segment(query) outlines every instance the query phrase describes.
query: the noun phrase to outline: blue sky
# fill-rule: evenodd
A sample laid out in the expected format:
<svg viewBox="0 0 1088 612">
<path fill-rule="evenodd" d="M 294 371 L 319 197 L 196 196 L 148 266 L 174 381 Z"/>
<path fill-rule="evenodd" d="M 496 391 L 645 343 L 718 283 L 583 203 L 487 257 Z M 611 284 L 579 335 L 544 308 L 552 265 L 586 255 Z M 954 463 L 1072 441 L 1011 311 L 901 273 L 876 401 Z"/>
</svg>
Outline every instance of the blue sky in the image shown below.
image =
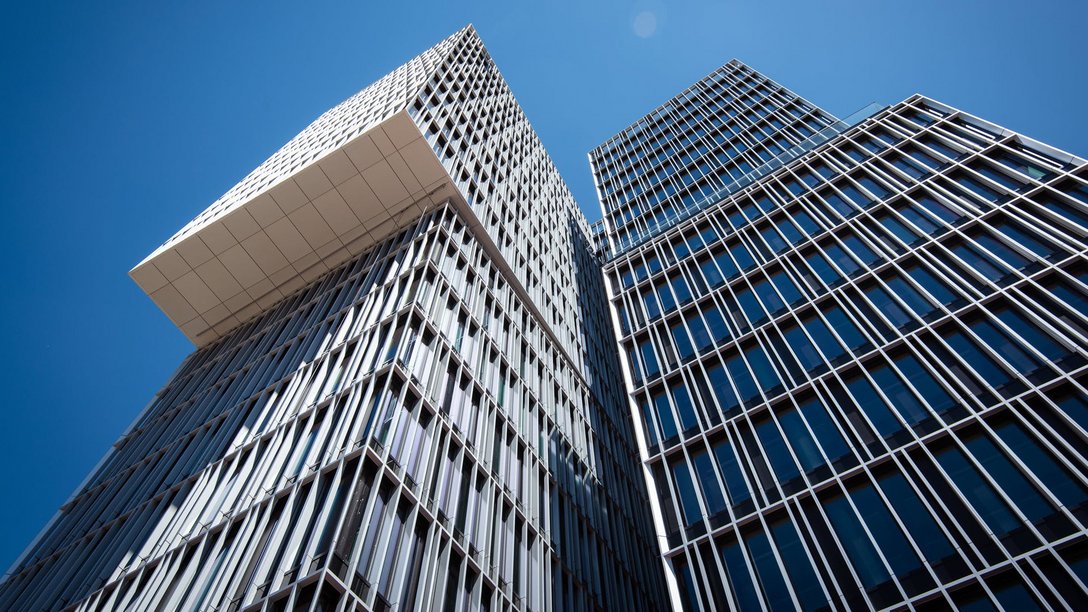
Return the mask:
<svg viewBox="0 0 1088 612">
<path fill-rule="evenodd" d="M 599 216 L 586 160 L 587 150 L 734 56 L 842 117 L 872 101 L 894 103 L 918 91 L 1073 153 L 1088 154 L 1084 31 L 1088 2 L 973 0 L 856 1 L 580 2 L 353 2 L 43 2 L 7 3 L 0 11 L 0 197 L 6 238 L 0 242 L 0 330 L 5 346 L 0 358 L 0 465 L 6 466 L 0 499 L 0 564 L 6 569 L 193 348 L 126 276 L 131 267 L 325 110 L 470 21 L 474 23 L 554 160 L 591 219 Z"/>
</svg>

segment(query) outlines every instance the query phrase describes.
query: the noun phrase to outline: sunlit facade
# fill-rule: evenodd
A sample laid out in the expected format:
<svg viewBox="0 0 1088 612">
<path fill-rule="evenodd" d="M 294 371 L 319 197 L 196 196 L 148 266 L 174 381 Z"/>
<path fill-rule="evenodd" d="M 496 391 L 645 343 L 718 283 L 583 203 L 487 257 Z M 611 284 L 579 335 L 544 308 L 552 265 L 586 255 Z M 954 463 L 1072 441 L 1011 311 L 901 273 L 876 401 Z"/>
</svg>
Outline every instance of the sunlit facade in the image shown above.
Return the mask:
<svg viewBox="0 0 1088 612">
<path fill-rule="evenodd" d="M 0 583 L 0 610 L 610 610 L 668 606 L 648 500 L 614 350 L 594 235 L 478 37 L 469 26 L 326 113 L 134 269 L 130 275 L 198 347 Z"/>
<path fill-rule="evenodd" d="M 954 608 L 1084 609 L 1088 582 L 1088 369 L 1087 169 L 1083 160 L 921 96 L 884 108 L 871 107 L 842 122 L 735 60 L 638 121 L 590 153 L 610 249 L 604 271 L 673 606 L 689 610 Z"/>
<path fill-rule="evenodd" d="M 592 225 L 583 216 L 476 33 L 468 26 L 322 115 L 134 268 L 131 277 L 197 347 L 0 582 L 0 610 L 628 610 L 1083 609 L 1088 601 L 1088 169 L 1084 160 L 921 96 L 837 118 L 739 62 L 731 61 L 594 149 L 589 158 L 604 217 Z"/>
</svg>

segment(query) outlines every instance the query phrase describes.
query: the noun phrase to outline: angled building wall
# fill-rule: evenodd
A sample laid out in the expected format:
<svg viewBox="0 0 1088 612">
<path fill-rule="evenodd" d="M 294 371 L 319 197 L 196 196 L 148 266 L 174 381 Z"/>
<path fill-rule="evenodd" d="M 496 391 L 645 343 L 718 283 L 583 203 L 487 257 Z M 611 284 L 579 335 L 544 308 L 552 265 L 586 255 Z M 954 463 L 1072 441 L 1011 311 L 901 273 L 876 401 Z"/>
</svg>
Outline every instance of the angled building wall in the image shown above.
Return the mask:
<svg viewBox="0 0 1088 612">
<path fill-rule="evenodd" d="M 0 584 L 0 609 L 217 609 L 221 610 L 614 609 L 667 605 L 633 430 L 620 384 L 597 255 L 588 226 L 472 27 L 466 28 L 328 112 L 134 269 L 131 275 L 198 347 Z"/>
<path fill-rule="evenodd" d="M 1088 169 L 1083 160 L 921 96 L 838 121 L 735 60 L 589 154 L 613 249 L 605 270 L 629 393 L 674 607 L 691 610 L 985 607 L 1077 609 L 1086 605 L 1088 479 L 1086 360 L 1088 354 L 1085 241 L 1088 236 Z"/>
</svg>

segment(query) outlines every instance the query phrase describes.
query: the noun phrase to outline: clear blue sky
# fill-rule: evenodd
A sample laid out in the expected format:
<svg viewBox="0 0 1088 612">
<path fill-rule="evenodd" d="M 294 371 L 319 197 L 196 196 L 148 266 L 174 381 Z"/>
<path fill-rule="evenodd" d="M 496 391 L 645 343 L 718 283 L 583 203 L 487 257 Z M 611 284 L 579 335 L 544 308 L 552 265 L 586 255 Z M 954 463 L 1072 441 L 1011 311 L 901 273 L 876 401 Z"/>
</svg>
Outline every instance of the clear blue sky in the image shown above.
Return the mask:
<svg viewBox="0 0 1088 612">
<path fill-rule="evenodd" d="M 728 0 L 710 3 L 550 2 L 349 2 L 41 2 L 6 3 L 0 14 L 0 203 L 5 218 L 1 248 L 0 323 L 4 345 L 0 360 L 0 463 L 4 468 L 0 508 L 0 572 L 14 560 L 192 348 L 127 276 L 129 269 L 319 114 L 467 23 L 474 23 L 556 163 L 591 218 L 598 218 L 585 152 L 644 113 L 734 56 L 841 117 L 873 100 L 892 104 L 918 91 L 1074 153 L 1088 154 L 1084 25 L 1088 20 L 1088 3 L 1009 0 L 820 1 Z"/>
</svg>

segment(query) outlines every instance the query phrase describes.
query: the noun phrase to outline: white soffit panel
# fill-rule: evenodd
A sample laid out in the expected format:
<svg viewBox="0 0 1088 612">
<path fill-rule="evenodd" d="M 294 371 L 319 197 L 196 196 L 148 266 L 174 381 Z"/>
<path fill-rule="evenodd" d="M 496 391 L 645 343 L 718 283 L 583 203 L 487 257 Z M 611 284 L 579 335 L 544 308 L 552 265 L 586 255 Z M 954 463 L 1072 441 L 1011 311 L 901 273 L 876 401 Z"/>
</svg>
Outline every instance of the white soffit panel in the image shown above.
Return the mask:
<svg viewBox="0 0 1088 612">
<path fill-rule="evenodd" d="M 223 214 L 216 215 L 180 240 L 166 243 L 128 273 L 197 347 L 210 343 L 324 273 L 365 250 L 418 218 L 426 210 L 452 197 L 458 190 L 408 114 L 402 110 Z"/>
</svg>

